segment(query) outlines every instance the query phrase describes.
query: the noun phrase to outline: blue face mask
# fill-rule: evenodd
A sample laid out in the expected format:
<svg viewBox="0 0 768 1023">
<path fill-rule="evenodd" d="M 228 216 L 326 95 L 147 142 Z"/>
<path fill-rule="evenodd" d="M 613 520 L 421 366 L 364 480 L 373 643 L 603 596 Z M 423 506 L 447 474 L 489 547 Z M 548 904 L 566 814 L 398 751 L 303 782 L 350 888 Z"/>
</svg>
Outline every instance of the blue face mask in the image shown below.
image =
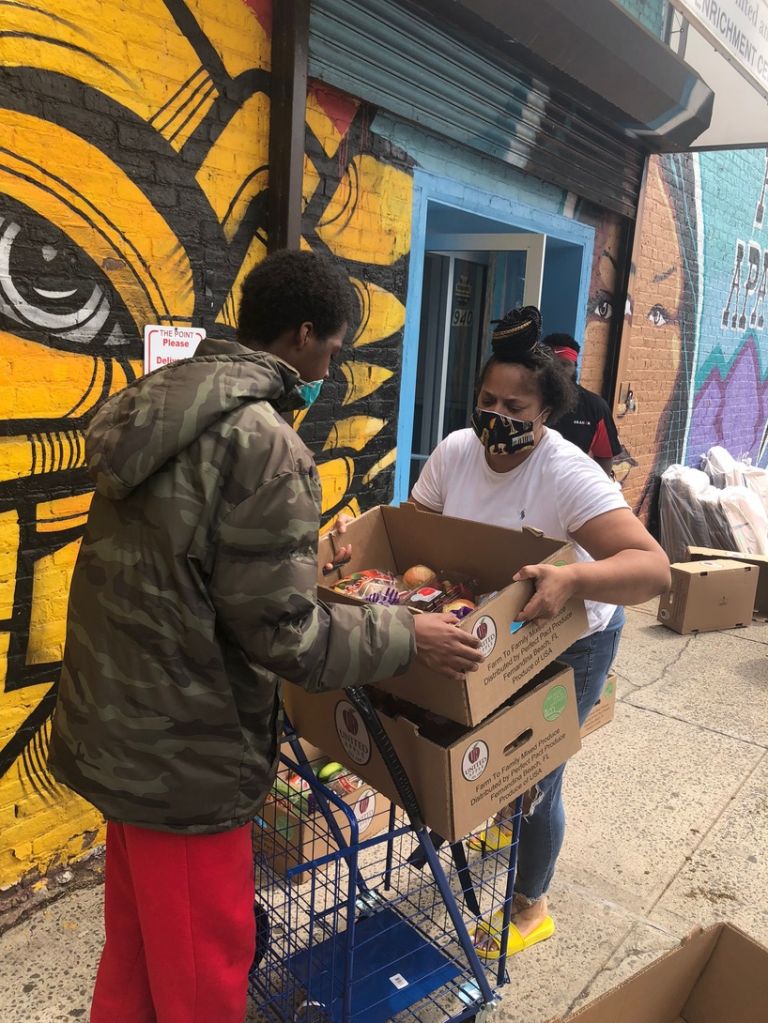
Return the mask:
<svg viewBox="0 0 768 1023">
<path fill-rule="evenodd" d="M 321 379 L 310 382 L 298 384 L 296 389 L 303 400 L 305 409 L 310 407 L 318 398 L 325 380 Z"/>
</svg>

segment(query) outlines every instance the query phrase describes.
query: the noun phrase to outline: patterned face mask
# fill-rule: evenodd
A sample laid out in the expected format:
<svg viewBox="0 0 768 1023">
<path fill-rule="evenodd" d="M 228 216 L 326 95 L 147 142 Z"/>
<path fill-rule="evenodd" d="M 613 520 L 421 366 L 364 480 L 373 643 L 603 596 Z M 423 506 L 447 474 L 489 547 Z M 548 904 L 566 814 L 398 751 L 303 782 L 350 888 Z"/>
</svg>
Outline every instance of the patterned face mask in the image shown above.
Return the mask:
<svg viewBox="0 0 768 1023">
<path fill-rule="evenodd" d="M 476 435 L 487 451 L 491 454 L 511 455 L 532 449 L 535 443 L 534 432 L 535 423 L 544 416 L 544 411 L 533 421 L 518 420 L 498 414 L 498 413 L 476 408 L 471 419 L 471 425 Z"/>
</svg>

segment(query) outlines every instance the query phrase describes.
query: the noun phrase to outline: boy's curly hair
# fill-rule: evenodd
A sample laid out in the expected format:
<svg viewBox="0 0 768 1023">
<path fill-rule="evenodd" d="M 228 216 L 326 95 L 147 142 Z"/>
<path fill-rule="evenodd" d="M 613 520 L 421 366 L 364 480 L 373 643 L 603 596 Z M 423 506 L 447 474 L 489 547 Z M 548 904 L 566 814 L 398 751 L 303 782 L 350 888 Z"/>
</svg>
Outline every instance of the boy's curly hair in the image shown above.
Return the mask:
<svg viewBox="0 0 768 1023">
<path fill-rule="evenodd" d="M 267 257 L 250 272 L 243 283 L 238 318 L 237 339 L 246 346 L 258 345 L 269 347 L 285 330 L 298 329 L 302 323 L 311 322 L 318 339 L 325 340 L 346 326 L 349 331 L 355 328 L 360 315 L 357 297 L 348 277 L 339 264 L 325 256 L 306 251 L 280 250 Z"/>
</svg>

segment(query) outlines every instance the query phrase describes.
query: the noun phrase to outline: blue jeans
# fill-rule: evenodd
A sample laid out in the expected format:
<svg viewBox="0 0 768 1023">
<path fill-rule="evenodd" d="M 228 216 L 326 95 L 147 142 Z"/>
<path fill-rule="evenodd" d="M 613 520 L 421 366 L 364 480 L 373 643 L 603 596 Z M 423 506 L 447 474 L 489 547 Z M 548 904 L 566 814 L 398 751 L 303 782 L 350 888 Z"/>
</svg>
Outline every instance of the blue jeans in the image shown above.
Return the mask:
<svg viewBox="0 0 768 1023">
<path fill-rule="evenodd" d="M 566 764 L 563 764 L 538 783 L 536 799 L 522 822 L 515 889 L 517 893 L 533 901 L 546 894 L 552 879 L 565 834 L 565 815 L 562 796 L 562 782 Z M 582 724 L 600 697 L 617 652 L 620 636 L 625 622 L 624 609 L 619 607 L 604 630 L 578 641 L 557 658 L 568 665 L 574 670 L 579 723 Z"/>
</svg>

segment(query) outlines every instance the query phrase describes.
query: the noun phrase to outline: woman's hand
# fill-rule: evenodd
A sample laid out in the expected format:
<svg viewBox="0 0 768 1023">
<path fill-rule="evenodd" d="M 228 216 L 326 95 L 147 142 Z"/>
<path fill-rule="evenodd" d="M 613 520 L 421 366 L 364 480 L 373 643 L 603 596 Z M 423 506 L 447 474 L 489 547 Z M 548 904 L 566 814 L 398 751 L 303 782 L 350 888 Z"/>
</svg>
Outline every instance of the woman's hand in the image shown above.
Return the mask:
<svg viewBox="0 0 768 1023">
<path fill-rule="evenodd" d="M 480 640 L 458 628 L 458 620 L 454 615 L 441 613 L 416 614 L 414 623 L 416 637 L 417 659 L 428 668 L 450 677 L 462 677 L 465 673 L 477 670 L 478 664 L 484 659 L 478 648 Z"/>
<path fill-rule="evenodd" d="M 328 562 L 324 567 L 324 571 L 328 573 L 341 566 L 351 559 L 352 544 L 347 544 L 339 548 L 336 552 L 333 562 Z M 347 529 L 349 523 L 353 521 L 352 517 L 341 513 L 337 518 L 332 530 L 332 532 L 339 536 L 343 536 Z"/>
<path fill-rule="evenodd" d="M 513 581 L 531 580 L 534 584 L 534 594 L 517 616 L 515 620 L 523 622 L 530 621 L 539 625 L 557 616 L 571 597 L 575 595 L 576 585 L 572 565 L 555 566 L 550 564 L 538 564 L 523 567 L 514 577 Z"/>
</svg>

